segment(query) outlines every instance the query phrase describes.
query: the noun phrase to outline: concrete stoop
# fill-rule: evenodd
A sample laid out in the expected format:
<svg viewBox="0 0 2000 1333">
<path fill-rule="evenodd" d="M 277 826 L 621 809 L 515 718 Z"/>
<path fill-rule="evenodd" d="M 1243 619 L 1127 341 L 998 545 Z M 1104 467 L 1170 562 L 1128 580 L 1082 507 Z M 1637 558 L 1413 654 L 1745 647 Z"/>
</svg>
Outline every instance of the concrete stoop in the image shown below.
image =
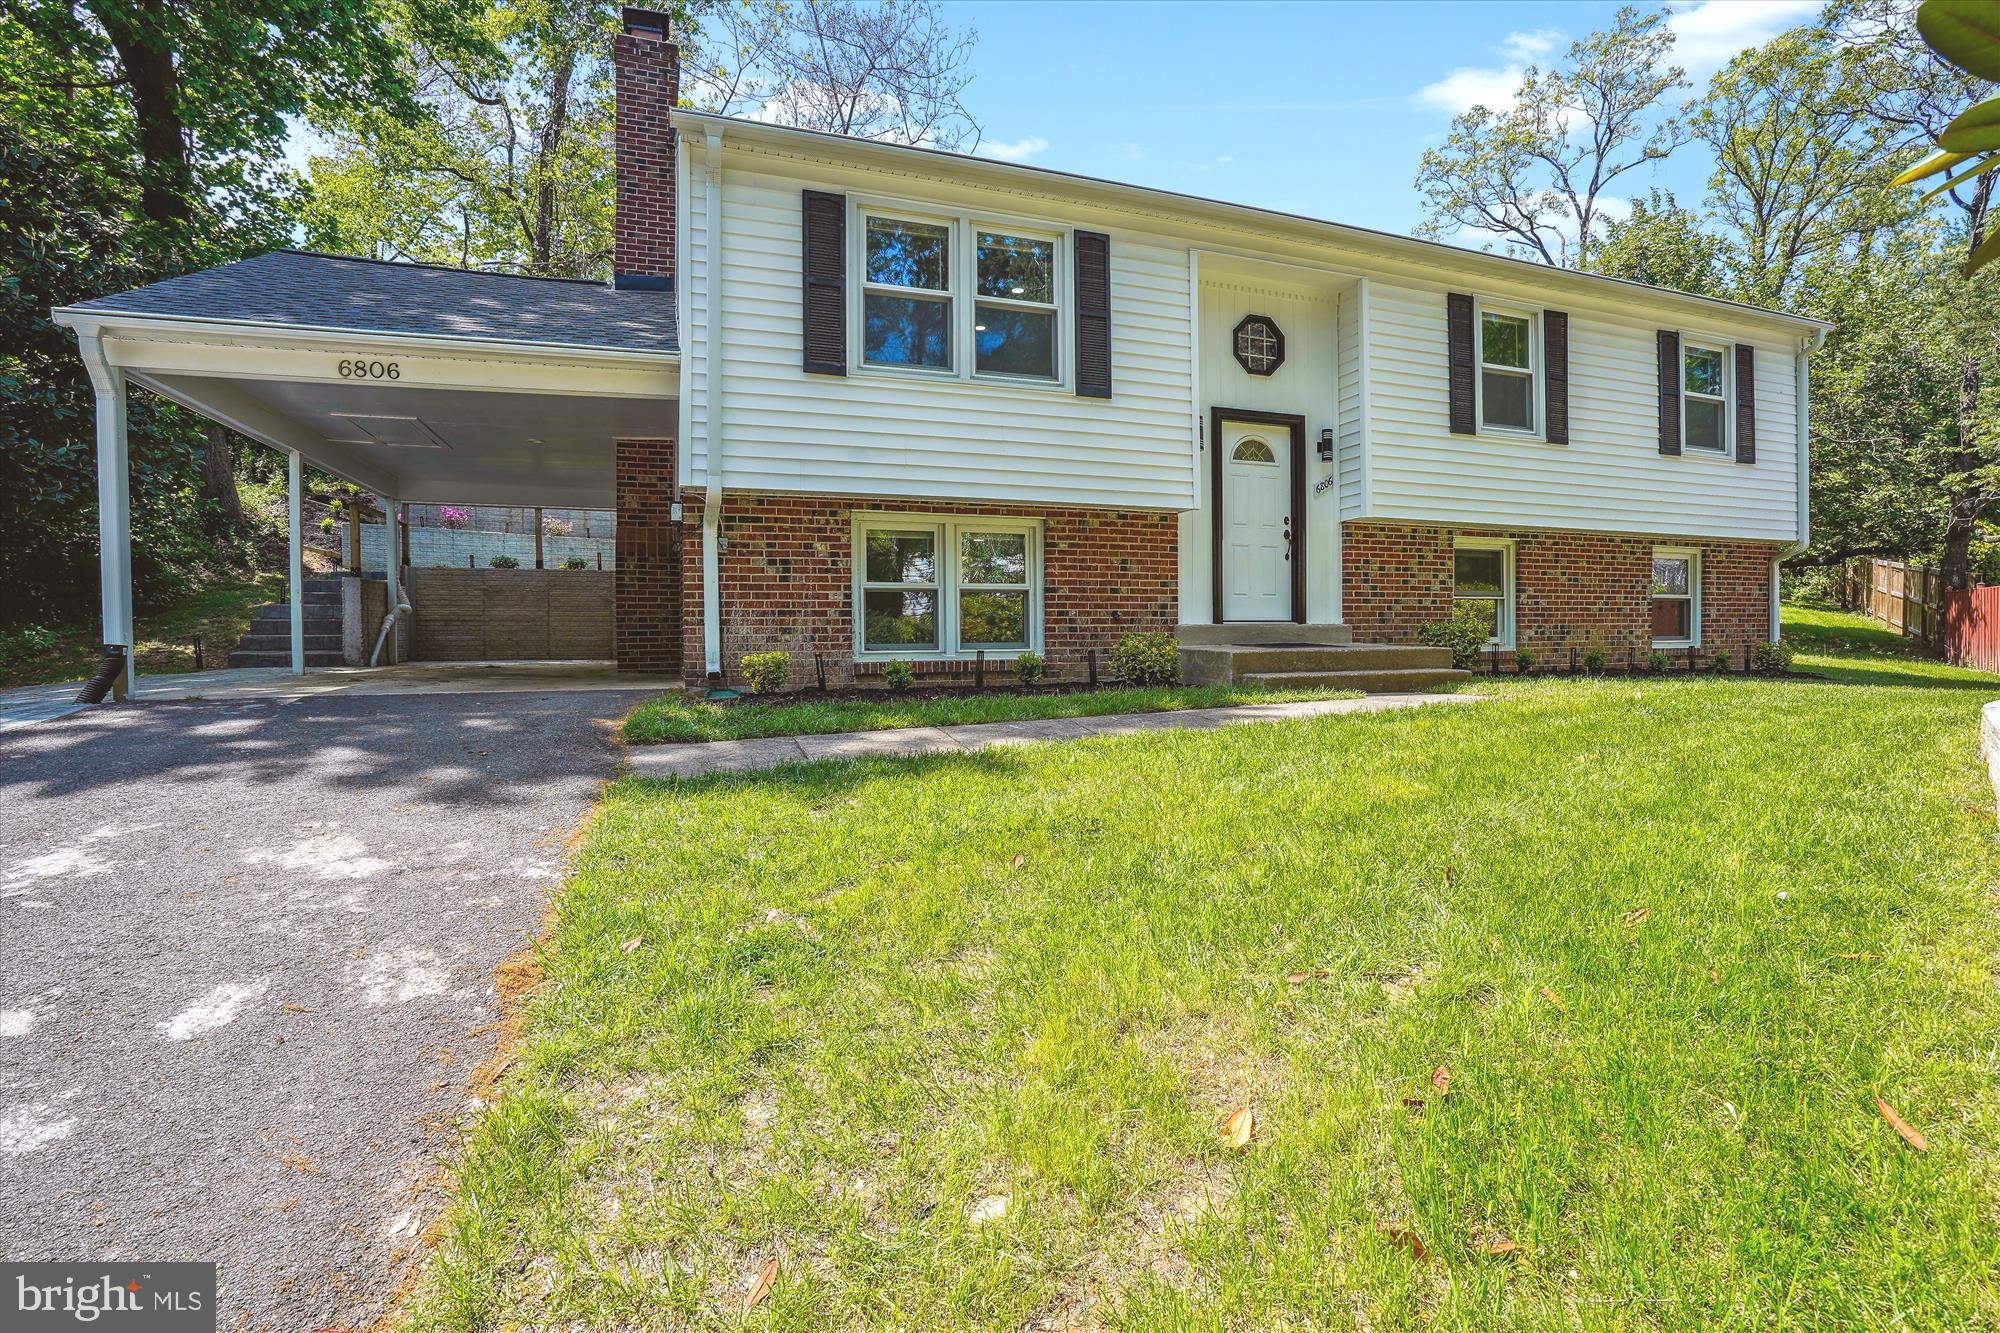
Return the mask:
<svg viewBox="0 0 2000 1333">
<path fill-rule="evenodd" d="M 1283 624 L 1238 624 L 1215 626 L 1182 626 L 1178 632 L 1183 679 L 1190 684 L 1246 684 L 1277 688 L 1341 688 L 1373 693 L 1421 690 L 1468 680 L 1472 673 L 1452 667 L 1448 648 L 1407 645 L 1353 643 L 1348 627 Z"/>
</svg>

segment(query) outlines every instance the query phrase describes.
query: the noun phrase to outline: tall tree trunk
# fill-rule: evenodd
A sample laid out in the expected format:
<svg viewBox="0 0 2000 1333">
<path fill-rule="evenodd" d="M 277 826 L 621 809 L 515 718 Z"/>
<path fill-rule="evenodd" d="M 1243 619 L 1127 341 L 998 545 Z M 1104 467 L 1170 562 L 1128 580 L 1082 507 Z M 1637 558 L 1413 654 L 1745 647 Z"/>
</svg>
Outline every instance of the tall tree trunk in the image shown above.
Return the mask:
<svg viewBox="0 0 2000 1333">
<path fill-rule="evenodd" d="M 559 159 L 568 128 L 570 95 L 575 65 L 575 50 L 566 46 L 551 69 L 548 110 L 538 141 L 535 168 L 536 196 L 535 233 L 531 240 L 531 259 L 533 272 L 551 276 L 556 245 Z"/>
<path fill-rule="evenodd" d="M 89 0 L 90 8 L 103 27 L 124 69 L 137 125 L 141 158 L 141 208 L 146 218 L 165 227 L 172 238 L 179 241 L 193 213 L 195 189 L 180 101 L 179 81 L 169 32 L 167 6 L 160 0 Z"/>
<path fill-rule="evenodd" d="M 233 452 L 227 428 L 211 422 L 207 427 L 200 474 L 201 493 L 204 498 L 216 502 L 224 518 L 231 527 L 241 523 L 242 517 L 241 503 L 233 466 Z"/>
</svg>

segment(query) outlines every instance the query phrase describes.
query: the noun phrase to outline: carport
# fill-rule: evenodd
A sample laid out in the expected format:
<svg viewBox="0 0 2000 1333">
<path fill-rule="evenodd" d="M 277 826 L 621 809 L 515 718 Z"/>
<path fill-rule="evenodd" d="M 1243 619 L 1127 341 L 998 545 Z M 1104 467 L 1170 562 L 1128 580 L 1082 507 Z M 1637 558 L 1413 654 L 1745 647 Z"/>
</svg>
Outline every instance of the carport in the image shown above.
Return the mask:
<svg viewBox="0 0 2000 1333">
<path fill-rule="evenodd" d="M 679 368 L 673 291 L 662 283 L 631 287 L 280 251 L 57 310 L 53 317 L 75 333 L 95 389 L 104 643 L 125 649 L 125 675 L 113 685 L 121 698 L 131 687 L 134 654 L 126 394 L 134 383 L 287 456 L 289 471 L 292 672 L 305 672 L 301 504 L 306 464 L 362 488 L 390 515 L 389 551 L 397 551 L 395 517 L 404 502 L 618 509 L 617 602 L 624 604 L 628 582 L 655 605 L 672 562 L 674 516 L 655 485 L 638 502 L 618 492 L 621 448 L 654 452 L 677 437 Z M 394 556 L 388 560 L 389 607 L 403 600 Z M 629 630 L 640 639 L 662 632 L 637 622 Z M 620 661 L 628 629 L 620 618 Z"/>
</svg>

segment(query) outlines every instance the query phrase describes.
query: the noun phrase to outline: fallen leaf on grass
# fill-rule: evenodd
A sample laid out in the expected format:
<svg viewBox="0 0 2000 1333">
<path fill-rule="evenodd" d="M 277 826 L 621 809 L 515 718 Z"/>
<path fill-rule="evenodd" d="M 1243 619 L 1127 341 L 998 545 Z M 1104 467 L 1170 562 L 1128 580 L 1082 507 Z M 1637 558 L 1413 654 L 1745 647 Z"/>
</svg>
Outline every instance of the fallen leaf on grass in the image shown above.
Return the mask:
<svg viewBox="0 0 2000 1333">
<path fill-rule="evenodd" d="M 1380 1231 L 1388 1240 L 1409 1250 L 1414 1258 L 1421 1260 L 1428 1258 L 1429 1249 L 1415 1232 L 1393 1224 L 1381 1226 Z"/>
<path fill-rule="evenodd" d="M 1707 972 L 1707 979 L 1712 983 L 1719 983 L 1720 979 L 1720 972 L 1716 969 L 1712 967 Z"/>
<path fill-rule="evenodd" d="M 1846 952 L 1835 955 L 1836 958 L 1844 960 L 1869 961 L 1879 961 L 1880 955 L 1873 952 Z"/>
<path fill-rule="evenodd" d="M 1627 925 L 1637 925 L 1649 917 L 1652 909 L 1648 907 L 1642 907 L 1625 912 L 1620 919 Z"/>
<path fill-rule="evenodd" d="M 1567 1007 L 1560 997 L 1548 987 L 1541 987 L 1538 992 L 1543 999 L 1562 1013 L 1567 1013 Z"/>
<path fill-rule="evenodd" d="M 765 1262 L 743 1301 L 743 1309 L 747 1311 L 767 1298 L 772 1290 L 778 1270 L 778 1260 L 774 1257 Z"/>
<path fill-rule="evenodd" d="M 1226 1115 L 1220 1122 L 1220 1133 L 1226 1145 L 1235 1150 L 1244 1150 L 1251 1142 L 1256 1126 L 1256 1117 L 1254 1111 L 1247 1107 L 1237 1107 Z"/>
<path fill-rule="evenodd" d="M 1501 1237 L 1487 1242 L 1483 1248 L 1483 1253 L 1488 1256 L 1502 1256 L 1518 1252 L 1521 1247 L 1511 1239 Z"/>
<path fill-rule="evenodd" d="M 1298 970 L 1287 974 L 1286 982 L 1291 985 L 1301 985 L 1310 980 L 1317 979 L 1325 979 L 1331 975 L 1327 969 Z"/>
<path fill-rule="evenodd" d="M 1430 1076 L 1430 1083 L 1441 1099 L 1449 1093 L 1450 1075 L 1447 1067 L 1441 1064 L 1434 1069 Z"/>
<path fill-rule="evenodd" d="M 1011 860 L 1011 866 L 1015 869 L 1020 869 L 1026 864 L 1026 858 L 1024 854 L 1016 853 Z"/>
<path fill-rule="evenodd" d="M 1003 1193 L 986 1196 L 975 1202 L 968 1212 L 969 1223 L 976 1227 L 998 1220 L 1006 1215 L 1012 1196 Z"/>
<path fill-rule="evenodd" d="M 1878 1094 L 1875 1098 L 1875 1103 L 1880 1113 L 1892 1128 L 1908 1143 L 1919 1151 L 1927 1151 L 1928 1145 L 1924 1136 L 1910 1125 Z"/>
<path fill-rule="evenodd" d="M 620 944 L 621 953 L 629 955 L 641 946 L 644 941 L 644 936 L 636 936 Z"/>
</svg>

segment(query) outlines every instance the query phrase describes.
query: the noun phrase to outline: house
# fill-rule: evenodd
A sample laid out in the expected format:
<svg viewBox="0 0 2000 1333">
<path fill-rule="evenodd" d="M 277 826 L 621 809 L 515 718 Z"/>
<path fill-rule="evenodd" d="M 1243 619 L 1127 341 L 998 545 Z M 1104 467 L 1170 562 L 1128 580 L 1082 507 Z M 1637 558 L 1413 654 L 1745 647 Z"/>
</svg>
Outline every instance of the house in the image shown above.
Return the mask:
<svg viewBox="0 0 2000 1333">
<path fill-rule="evenodd" d="M 1054 677 L 1076 677 L 1126 632 L 1178 631 L 1203 678 L 1343 670 L 1434 671 L 1437 652 L 1413 648 L 1420 628 L 1465 603 L 1486 621 L 1499 660 L 1520 649 L 1554 662 L 1595 646 L 1617 661 L 1658 648 L 1744 656 L 1776 633 L 1776 562 L 1807 540 L 1807 359 L 1828 326 L 1803 318 L 1311 219 L 987 159 L 851 139 L 675 108 L 679 59 L 662 15 L 627 8 L 617 42 L 615 282 L 605 286 L 280 252 L 63 309 L 98 386 L 107 641 L 131 643 L 122 467 L 125 384 L 136 381 L 386 501 L 616 507 L 615 653 L 621 669 L 678 673 L 691 685 L 732 678 L 745 652 L 790 649 L 797 678 L 868 679 L 893 659 L 947 675 L 1037 649 Z"/>
</svg>

